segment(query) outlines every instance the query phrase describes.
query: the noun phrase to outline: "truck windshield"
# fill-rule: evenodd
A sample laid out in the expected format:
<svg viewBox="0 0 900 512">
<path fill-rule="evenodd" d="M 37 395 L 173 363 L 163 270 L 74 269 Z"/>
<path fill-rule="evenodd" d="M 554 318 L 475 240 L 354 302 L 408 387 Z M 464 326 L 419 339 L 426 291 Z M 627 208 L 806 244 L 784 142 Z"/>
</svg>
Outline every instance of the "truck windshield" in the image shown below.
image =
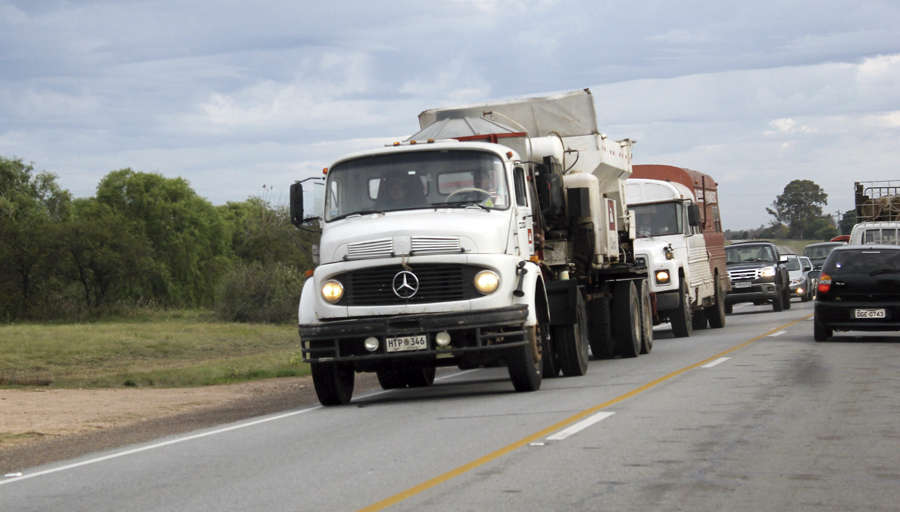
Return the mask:
<svg viewBox="0 0 900 512">
<path fill-rule="evenodd" d="M 636 224 L 636 229 L 638 236 L 661 236 L 681 233 L 682 219 L 682 209 L 680 203 L 668 203 L 641 205 L 629 206 L 629 209 L 635 214 Z"/>
<path fill-rule="evenodd" d="M 463 208 L 471 206 L 487 209 L 505 209 L 509 207 L 508 190 L 503 161 L 493 153 L 469 150 L 437 150 L 433 151 L 414 151 L 396 154 L 369 156 L 339 163 L 328 172 L 326 187 L 325 220 L 331 221 L 357 214 L 428 208 Z"/>
</svg>

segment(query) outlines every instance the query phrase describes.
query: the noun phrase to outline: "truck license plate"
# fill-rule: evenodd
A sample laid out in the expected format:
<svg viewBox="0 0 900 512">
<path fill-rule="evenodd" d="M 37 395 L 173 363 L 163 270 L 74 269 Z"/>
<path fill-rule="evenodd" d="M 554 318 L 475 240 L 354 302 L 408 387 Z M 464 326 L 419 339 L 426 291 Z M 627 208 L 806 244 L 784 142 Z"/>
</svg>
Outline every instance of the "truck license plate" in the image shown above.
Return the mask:
<svg viewBox="0 0 900 512">
<path fill-rule="evenodd" d="M 386 338 L 385 342 L 387 352 L 394 352 L 409 351 L 424 350 L 428 348 L 427 339 L 425 335 L 420 335 L 414 336 L 392 338 Z"/>
<path fill-rule="evenodd" d="M 747 288 L 751 287 L 752 283 L 748 281 L 743 282 L 737 281 L 739 282 L 733 282 L 732 285 L 733 288 Z"/>
<path fill-rule="evenodd" d="M 885 309 L 856 309 L 854 312 L 854 318 L 858 319 L 879 318 L 885 318 Z"/>
</svg>

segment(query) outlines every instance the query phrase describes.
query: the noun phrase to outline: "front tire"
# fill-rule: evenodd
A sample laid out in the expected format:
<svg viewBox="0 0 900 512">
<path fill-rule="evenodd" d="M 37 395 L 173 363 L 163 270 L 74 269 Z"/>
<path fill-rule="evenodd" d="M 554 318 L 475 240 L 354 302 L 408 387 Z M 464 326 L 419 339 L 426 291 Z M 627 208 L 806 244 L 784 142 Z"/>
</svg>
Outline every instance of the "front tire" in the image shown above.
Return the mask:
<svg viewBox="0 0 900 512">
<path fill-rule="evenodd" d="M 772 305 L 773 303 L 773 311 L 777 312 L 781 312 L 785 309 L 784 302 L 784 296 L 783 292 L 779 292 L 773 300 Z"/>
<path fill-rule="evenodd" d="M 569 325 L 555 326 L 552 331 L 560 369 L 565 376 L 582 376 L 586 374 L 588 368 L 589 354 L 589 346 L 587 338 L 587 322 L 585 310 L 585 305 L 581 292 L 577 290 L 576 311 L 576 323 Z M 549 356 L 545 353 L 543 357 Z"/>
<path fill-rule="evenodd" d="M 604 297 L 599 297 L 588 302 L 585 310 L 589 313 L 587 322 L 588 324 L 588 339 L 592 355 L 595 360 L 606 359 L 613 357 L 613 353 L 614 339 L 612 333 L 610 304 L 608 299 Z"/>
<path fill-rule="evenodd" d="M 726 314 L 730 312 L 728 305 L 725 304 L 721 280 L 716 276 L 715 298 L 715 304 L 706 310 L 710 328 L 724 328 L 726 321 Z"/>
<path fill-rule="evenodd" d="M 692 313 L 688 291 L 682 278 L 679 289 L 681 300 L 678 308 L 672 311 L 670 315 L 670 321 L 673 331 L 675 337 L 689 337 L 692 333 L 693 328 Z"/>
<path fill-rule="evenodd" d="M 653 346 L 653 316 L 650 295 L 649 284 L 646 280 L 640 283 L 641 323 L 641 354 L 649 354 Z"/>
<path fill-rule="evenodd" d="M 346 405 L 351 401 L 355 380 L 355 372 L 353 366 L 345 363 L 311 363 L 310 365 L 315 391 L 320 402 L 323 406 Z"/>
<path fill-rule="evenodd" d="M 788 311 L 791 307 L 791 292 L 789 286 L 785 286 L 785 288 L 783 292 L 783 297 L 784 309 Z"/>
<path fill-rule="evenodd" d="M 544 327 L 539 320 L 537 325 L 530 327 L 525 327 L 527 344 L 511 348 L 507 360 L 508 373 L 516 391 L 522 392 L 539 390 L 541 384 L 543 364 L 541 358 L 542 349 L 544 345 L 542 332 Z"/>
<path fill-rule="evenodd" d="M 402 372 L 403 379 L 410 388 L 427 387 L 432 385 L 434 381 L 436 373 L 436 366 L 427 366 L 404 368 Z"/>
</svg>

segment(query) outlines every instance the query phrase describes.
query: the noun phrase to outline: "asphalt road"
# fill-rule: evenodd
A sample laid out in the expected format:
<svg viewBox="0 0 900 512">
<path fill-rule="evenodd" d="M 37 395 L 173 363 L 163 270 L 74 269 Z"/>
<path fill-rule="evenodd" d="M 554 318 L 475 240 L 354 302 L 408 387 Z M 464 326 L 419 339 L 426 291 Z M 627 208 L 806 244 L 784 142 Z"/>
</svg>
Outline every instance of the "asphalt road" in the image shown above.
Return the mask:
<svg viewBox="0 0 900 512">
<path fill-rule="evenodd" d="M 0 480 L 0 511 L 186 511 L 273 510 L 310 511 L 397 510 L 461 511 L 638 510 L 741 511 L 745 510 L 900 511 L 900 336 L 840 334 L 832 341 L 818 344 L 812 340 L 811 304 L 793 303 L 793 309 L 775 314 L 769 307 L 737 307 L 724 329 L 696 331 L 690 339 L 673 339 L 667 329 L 658 330 L 654 352 L 639 359 L 592 361 L 585 377 L 547 379 L 536 393 L 515 393 L 504 369 L 441 372 L 433 388 L 372 393 L 355 397 L 350 407 L 298 409 L 25 470 Z"/>
</svg>

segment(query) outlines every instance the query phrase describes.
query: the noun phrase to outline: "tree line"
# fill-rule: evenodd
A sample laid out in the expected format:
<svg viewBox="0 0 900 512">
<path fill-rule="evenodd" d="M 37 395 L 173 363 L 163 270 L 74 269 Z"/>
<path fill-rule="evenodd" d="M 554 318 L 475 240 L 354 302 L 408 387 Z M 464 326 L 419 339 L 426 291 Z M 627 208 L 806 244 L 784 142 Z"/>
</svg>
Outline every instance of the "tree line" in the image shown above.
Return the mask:
<svg viewBox="0 0 900 512">
<path fill-rule="evenodd" d="M 832 215 L 823 213 L 823 206 L 827 205 L 827 195 L 817 184 L 810 180 L 792 180 L 766 210 L 773 218 L 770 225 L 743 231 L 726 231 L 726 238 L 733 239 L 767 238 L 780 239 L 819 240 L 826 241 L 840 234 L 849 234 L 856 221 L 856 209 L 845 211 L 838 221 Z"/>
<path fill-rule="evenodd" d="M 99 183 L 94 197 L 76 198 L 58 185 L 56 174 L 35 171 L 33 166 L 19 159 L 0 157 L 0 321 L 65 319 L 116 312 L 135 307 L 210 307 L 224 320 L 281 322 L 295 318 L 299 297 L 315 235 L 292 227 L 286 205 L 274 205 L 265 197 L 251 196 L 245 201 L 216 206 L 198 195 L 185 180 L 126 168 L 108 173 Z"/>
</svg>

